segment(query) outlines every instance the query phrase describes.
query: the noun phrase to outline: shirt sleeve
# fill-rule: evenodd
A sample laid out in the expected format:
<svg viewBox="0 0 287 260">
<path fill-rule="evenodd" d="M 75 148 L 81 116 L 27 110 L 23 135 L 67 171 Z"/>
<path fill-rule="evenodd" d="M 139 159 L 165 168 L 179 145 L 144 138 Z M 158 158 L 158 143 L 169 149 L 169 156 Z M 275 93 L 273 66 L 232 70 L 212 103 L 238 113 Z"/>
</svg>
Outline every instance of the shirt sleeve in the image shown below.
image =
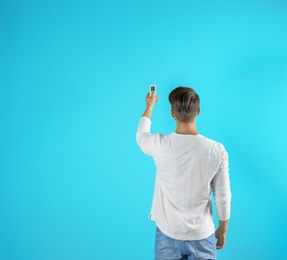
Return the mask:
<svg viewBox="0 0 287 260">
<path fill-rule="evenodd" d="M 137 143 L 142 151 L 146 154 L 151 156 L 155 153 L 157 148 L 161 142 L 163 136 L 160 134 L 156 134 L 152 135 L 150 132 L 151 128 L 151 120 L 147 117 L 141 117 L 139 122 L 137 131 L 136 136 Z"/>
<path fill-rule="evenodd" d="M 215 201 L 217 214 L 218 218 L 220 221 L 224 221 L 229 220 L 230 216 L 231 206 L 231 192 L 229 174 L 229 170 L 228 155 L 225 149 L 222 144 L 219 144 L 218 149 L 219 154 L 221 162 L 218 170 L 212 182 L 212 186 L 214 194 Z"/>
</svg>

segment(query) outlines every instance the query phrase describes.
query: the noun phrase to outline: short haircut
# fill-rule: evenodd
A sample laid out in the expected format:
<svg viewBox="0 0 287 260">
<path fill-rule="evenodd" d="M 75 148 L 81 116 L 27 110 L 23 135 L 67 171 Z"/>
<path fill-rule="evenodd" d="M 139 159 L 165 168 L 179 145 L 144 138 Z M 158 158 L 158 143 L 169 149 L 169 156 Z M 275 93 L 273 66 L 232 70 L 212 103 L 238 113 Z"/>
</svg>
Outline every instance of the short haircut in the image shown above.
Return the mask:
<svg viewBox="0 0 287 260">
<path fill-rule="evenodd" d="M 195 91 L 194 89 L 187 87 L 180 86 L 171 91 L 169 95 L 169 101 L 171 105 L 172 109 L 173 112 L 175 116 L 179 121 L 187 123 L 188 122 L 193 122 L 195 118 L 198 114 L 199 109 L 200 99 L 198 95 Z"/>
</svg>

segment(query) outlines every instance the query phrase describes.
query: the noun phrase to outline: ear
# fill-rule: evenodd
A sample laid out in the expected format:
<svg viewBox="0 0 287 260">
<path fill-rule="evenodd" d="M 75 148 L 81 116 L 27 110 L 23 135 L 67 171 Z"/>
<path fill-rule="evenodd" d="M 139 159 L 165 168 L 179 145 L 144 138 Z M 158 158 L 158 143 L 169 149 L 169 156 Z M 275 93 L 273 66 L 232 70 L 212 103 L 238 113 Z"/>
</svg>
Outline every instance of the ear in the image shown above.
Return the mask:
<svg viewBox="0 0 287 260">
<path fill-rule="evenodd" d="M 175 119 L 176 119 L 174 113 L 172 109 L 171 111 L 171 116 Z"/>
<path fill-rule="evenodd" d="M 201 111 L 199 107 L 198 110 L 197 115 L 199 115 Z"/>
</svg>

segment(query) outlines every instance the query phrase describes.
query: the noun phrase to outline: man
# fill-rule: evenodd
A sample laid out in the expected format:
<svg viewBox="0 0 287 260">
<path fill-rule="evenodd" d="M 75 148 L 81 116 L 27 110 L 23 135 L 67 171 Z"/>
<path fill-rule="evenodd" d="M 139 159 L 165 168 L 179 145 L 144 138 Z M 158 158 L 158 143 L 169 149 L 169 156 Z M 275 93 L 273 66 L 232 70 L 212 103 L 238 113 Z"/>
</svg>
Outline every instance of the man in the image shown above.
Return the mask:
<svg viewBox="0 0 287 260">
<path fill-rule="evenodd" d="M 216 259 L 216 249 L 222 249 L 226 241 L 226 235 L 230 213 L 231 194 L 228 170 L 228 155 L 223 145 L 199 134 L 196 129 L 196 117 L 200 112 L 199 104 L 200 102 L 198 94 L 191 88 L 185 87 L 179 87 L 170 92 L 169 99 L 171 106 L 171 114 L 176 122 L 176 131 L 168 135 L 150 134 L 152 110 L 158 99 L 155 93 L 146 96 L 146 108 L 140 120 L 136 137 L 138 144 L 143 152 L 153 157 L 156 167 L 156 176 L 153 202 L 150 217 L 156 224 L 155 260 L 204 259 Z M 215 230 L 212 216 L 211 197 L 212 191 L 214 195 L 217 214 L 219 221 L 219 228 Z"/>
</svg>

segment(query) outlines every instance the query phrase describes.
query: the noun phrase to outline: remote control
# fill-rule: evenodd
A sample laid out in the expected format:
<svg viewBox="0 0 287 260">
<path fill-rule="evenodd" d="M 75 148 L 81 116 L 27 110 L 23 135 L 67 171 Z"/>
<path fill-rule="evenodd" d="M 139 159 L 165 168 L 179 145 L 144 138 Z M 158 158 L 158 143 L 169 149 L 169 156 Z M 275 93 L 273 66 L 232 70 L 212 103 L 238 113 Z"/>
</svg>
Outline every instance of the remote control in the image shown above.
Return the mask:
<svg viewBox="0 0 287 260">
<path fill-rule="evenodd" d="M 152 93 L 152 92 L 156 92 L 156 85 L 150 85 L 150 92 L 149 94 L 151 97 Z"/>
</svg>

